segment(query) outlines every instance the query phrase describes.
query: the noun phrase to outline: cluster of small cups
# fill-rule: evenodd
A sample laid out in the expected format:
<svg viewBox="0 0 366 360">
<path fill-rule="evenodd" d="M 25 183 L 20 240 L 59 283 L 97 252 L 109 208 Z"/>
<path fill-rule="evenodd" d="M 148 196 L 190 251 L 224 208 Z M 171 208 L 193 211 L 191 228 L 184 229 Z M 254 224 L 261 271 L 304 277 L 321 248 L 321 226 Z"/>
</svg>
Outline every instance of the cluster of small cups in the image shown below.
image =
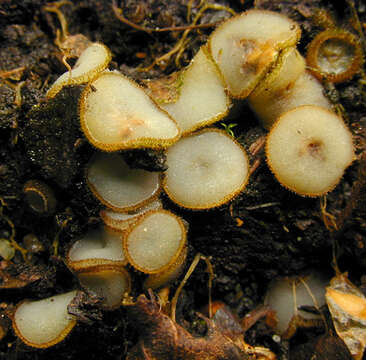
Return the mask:
<svg viewBox="0 0 366 360">
<path fill-rule="evenodd" d="M 162 188 L 172 201 L 185 208 L 195 210 L 214 208 L 230 201 L 245 188 L 249 177 L 249 162 L 243 147 L 224 131 L 206 127 L 227 116 L 231 103 L 231 98 L 248 99 L 250 105 L 269 131 L 266 152 L 269 167 L 282 185 L 303 196 L 319 196 L 333 189 L 354 157 L 352 137 L 341 119 L 331 111 L 331 105 L 323 94 L 321 84 L 305 68 L 305 61 L 296 48 L 301 32 L 298 24 L 281 14 L 262 10 L 250 10 L 227 20 L 215 30 L 193 59 L 190 65 L 177 74 L 176 81 L 164 90 L 164 79 L 149 82 L 143 87 L 118 72 L 107 70 L 111 57 L 109 49 L 101 43 L 91 43 L 81 55 L 73 69 L 65 73 L 52 85 L 47 94 L 48 99 L 54 97 L 64 86 L 87 83 L 79 99 L 79 111 L 81 127 L 89 142 L 100 150 L 88 164 L 86 172 L 87 182 L 92 192 L 107 207 L 100 213 L 104 226 L 88 233 L 73 245 L 67 255 L 67 263 L 79 278 L 80 283 L 103 297 L 105 309 L 117 308 L 121 304 L 124 294 L 130 290 L 131 279 L 126 267 L 128 263 L 137 270 L 148 274 L 145 284 L 146 288 L 157 288 L 177 277 L 183 267 L 187 252 L 187 224 L 173 213 L 163 209 L 159 197 Z M 77 321 L 67 311 L 67 306 L 74 296 L 75 291 L 39 301 L 25 302 L 19 305 L 14 315 L 13 326 L 18 336 L 28 345 L 41 348 L 59 343 L 70 331 Z M 137 148 L 165 149 L 168 169 L 163 174 L 139 169 L 131 169 L 117 152 Z M 47 320 L 52 311 L 52 324 Z"/>
</svg>

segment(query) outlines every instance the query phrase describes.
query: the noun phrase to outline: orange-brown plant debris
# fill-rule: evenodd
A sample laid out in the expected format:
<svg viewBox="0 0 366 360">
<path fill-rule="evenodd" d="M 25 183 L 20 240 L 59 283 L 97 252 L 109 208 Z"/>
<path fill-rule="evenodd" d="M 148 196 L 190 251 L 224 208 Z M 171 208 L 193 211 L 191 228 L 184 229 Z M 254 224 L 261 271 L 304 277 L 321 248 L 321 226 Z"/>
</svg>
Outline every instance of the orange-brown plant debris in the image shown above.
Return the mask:
<svg viewBox="0 0 366 360">
<path fill-rule="evenodd" d="M 266 348 L 258 347 L 253 347 L 245 343 L 242 337 L 242 332 L 234 331 L 221 331 L 222 327 L 217 325 L 214 320 L 209 319 L 200 314 L 197 314 L 206 322 L 207 328 L 207 334 L 203 337 L 194 337 L 186 330 L 161 311 L 159 304 L 151 293 L 151 298 L 149 301 L 143 294 L 139 296 L 136 303 L 129 308 L 130 315 L 134 322 L 140 335 L 139 342 L 131 351 L 126 360 L 202 360 L 275 360 L 276 358 L 274 354 Z"/>
</svg>

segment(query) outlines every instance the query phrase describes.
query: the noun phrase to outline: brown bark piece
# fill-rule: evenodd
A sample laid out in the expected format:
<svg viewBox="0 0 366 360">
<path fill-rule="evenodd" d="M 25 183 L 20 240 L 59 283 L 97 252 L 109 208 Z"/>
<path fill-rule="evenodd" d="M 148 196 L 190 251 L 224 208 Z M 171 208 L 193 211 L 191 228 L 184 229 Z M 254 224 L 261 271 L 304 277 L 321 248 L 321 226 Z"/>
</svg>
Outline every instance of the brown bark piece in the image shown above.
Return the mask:
<svg viewBox="0 0 366 360">
<path fill-rule="evenodd" d="M 194 337 L 187 331 L 178 324 L 174 322 L 166 315 L 162 313 L 159 305 L 153 297 L 150 301 L 144 295 L 140 295 L 134 305 L 130 307 L 129 312 L 131 317 L 140 333 L 140 341 L 130 353 L 126 360 L 235 360 L 275 360 L 275 355 L 265 348 L 258 348 L 249 346 L 235 335 L 235 339 L 229 338 L 230 332 L 225 334 L 219 330 L 214 321 L 207 318 L 200 314 L 198 315 L 207 323 L 207 334 L 203 337 Z"/>
</svg>

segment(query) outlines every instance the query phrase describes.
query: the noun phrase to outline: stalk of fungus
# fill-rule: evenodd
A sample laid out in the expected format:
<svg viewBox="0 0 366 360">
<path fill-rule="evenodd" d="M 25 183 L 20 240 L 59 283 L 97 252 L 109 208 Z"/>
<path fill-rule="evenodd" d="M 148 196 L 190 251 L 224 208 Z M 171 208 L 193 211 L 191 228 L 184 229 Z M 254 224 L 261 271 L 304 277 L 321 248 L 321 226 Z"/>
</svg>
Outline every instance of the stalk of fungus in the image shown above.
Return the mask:
<svg viewBox="0 0 366 360">
<path fill-rule="evenodd" d="M 53 296 L 46 299 L 35 301 L 24 301 L 17 306 L 13 319 L 13 327 L 16 334 L 23 342 L 29 346 L 37 348 L 47 348 L 61 342 L 70 332 L 76 324 L 74 316 L 68 314 L 67 308 L 69 304 L 76 295 L 76 291 L 72 291 L 67 293 Z"/>
<path fill-rule="evenodd" d="M 179 79 L 181 83 L 179 90 L 179 98 L 175 101 L 161 104 L 160 106 L 168 112 L 177 122 L 183 134 L 189 133 L 197 129 L 211 124 L 223 118 L 228 112 L 230 104 L 230 100 L 224 89 L 222 77 L 216 65 L 209 56 L 206 46 L 202 46 L 199 51 L 192 60 L 190 65 L 185 69 Z"/>
<path fill-rule="evenodd" d="M 351 79 L 355 74 L 361 70 L 363 63 L 363 54 L 360 42 L 355 35 L 344 30 L 333 29 L 326 30 L 318 34 L 313 40 L 308 47 L 307 54 L 307 62 L 310 70 L 314 76 L 321 80 L 325 79 L 330 82 L 337 83 Z"/>
<path fill-rule="evenodd" d="M 303 196 L 320 196 L 332 190 L 339 182 L 345 170 L 353 162 L 354 154 L 352 136 L 341 118 L 324 108 L 306 105 L 298 107 L 283 114 L 275 124 L 268 135 L 266 146 L 267 163 L 277 179 L 283 186 Z"/>
<path fill-rule="evenodd" d="M 92 267 L 103 266 L 107 265 L 114 266 L 123 266 L 127 264 L 127 260 L 122 247 L 122 243 L 120 239 L 121 233 L 111 229 L 101 227 L 97 229 L 89 231 L 80 239 L 78 240 L 72 245 L 67 254 L 67 263 L 73 270 L 78 271 Z"/>
<path fill-rule="evenodd" d="M 168 169 L 165 173 L 165 177 L 163 183 L 164 189 L 172 201 L 183 207 L 191 209 L 207 209 L 219 206 L 229 201 L 237 195 L 243 190 L 247 183 L 249 175 L 249 165 L 247 156 L 244 149 L 231 137 L 223 131 L 208 128 L 181 139 L 180 141 L 167 150 L 167 161 Z"/>
<path fill-rule="evenodd" d="M 89 82 L 99 73 L 106 69 L 112 58 L 110 51 L 104 44 L 98 43 L 93 43 L 83 51 L 75 65 L 71 71 L 68 71 L 61 75 L 54 83 L 48 91 L 46 96 L 49 98 L 53 98 L 65 85 L 77 85 Z"/>
<path fill-rule="evenodd" d="M 79 106 L 79 113 L 82 130 L 91 144 L 104 151 L 113 151 L 136 148 L 164 148 L 176 142 L 180 136 L 180 132 L 174 120 L 149 97 L 139 85 L 117 72 L 104 72 L 90 82 L 81 95 Z"/>
<path fill-rule="evenodd" d="M 208 41 L 208 47 L 213 59 L 214 59 L 223 75 L 227 89 L 232 96 L 238 98 L 246 98 L 250 93 L 269 70 L 276 61 L 281 51 L 287 48 L 294 47 L 300 38 L 301 32 L 299 25 L 287 17 L 281 14 L 269 11 L 253 9 L 238 15 L 226 21 L 215 30 L 211 35 Z"/>
<path fill-rule="evenodd" d="M 107 310 L 112 310 L 120 307 L 125 294 L 130 292 L 131 286 L 131 279 L 129 273 L 124 268 L 108 265 L 103 265 L 101 266 L 92 267 L 84 269 L 78 273 L 79 280 L 82 286 L 94 292 L 99 296 L 103 298 L 102 303 L 103 308 Z"/>
<path fill-rule="evenodd" d="M 151 172 L 140 169 L 131 169 L 119 154 L 99 153 L 92 158 L 92 159 L 87 167 L 86 174 L 87 183 L 92 192 L 103 204 L 117 212 L 123 212 L 138 209 L 154 199 L 159 195 L 161 188 L 161 175 L 156 172 Z"/>
<path fill-rule="evenodd" d="M 123 235 L 123 245 L 126 256 L 130 264 L 138 270 L 147 274 L 161 273 L 169 269 L 177 260 L 180 256 L 185 255 L 183 251 L 186 246 L 186 230 L 184 224 L 181 219 L 169 211 L 163 210 L 155 210 L 147 213 L 131 228 Z"/>
</svg>

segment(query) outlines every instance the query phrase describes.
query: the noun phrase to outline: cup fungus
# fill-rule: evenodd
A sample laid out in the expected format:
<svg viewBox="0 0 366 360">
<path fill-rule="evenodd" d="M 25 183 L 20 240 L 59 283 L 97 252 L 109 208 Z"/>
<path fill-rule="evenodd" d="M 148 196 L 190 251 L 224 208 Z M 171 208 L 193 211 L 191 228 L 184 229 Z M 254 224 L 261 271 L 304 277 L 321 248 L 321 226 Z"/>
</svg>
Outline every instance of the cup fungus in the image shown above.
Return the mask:
<svg viewBox="0 0 366 360">
<path fill-rule="evenodd" d="M 296 48 L 290 48 L 284 50 L 279 57 L 274 67 L 258 85 L 255 90 L 251 93 L 249 98 L 256 97 L 264 97 L 270 94 L 272 95 L 272 99 L 277 99 L 273 94 L 281 92 L 288 88 L 302 75 L 305 70 L 305 59 L 301 55 Z"/>
<path fill-rule="evenodd" d="M 163 210 L 156 210 L 147 213 L 131 228 L 124 234 L 123 239 L 124 250 L 127 258 L 131 265 L 142 272 L 151 274 L 156 273 L 161 273 L 177 262 L 178 257 L 184 255 L 183 251 L 186 246 L 186 230 L 184 224 L 181 219 L 169 211 Z"/>
<path fill-rule="evenodd" d="M 187 69 L 173 77 L 172 90 L 165 96 L 156 96 L 150 85 L 151 96 L 160 102 L 160 106 L 136 83 L 117 72 L 105 71 L 111 59 L 110 51 L 102 44 L 94 43 L 81 54 L 74 68 L 61 76 L 48 91 L 47 97 L 54 97 L 65 85 L 89 82 L 80 96 L 79 109 L 81 127 L 91 144 L 105 152 L 139 148 L 167 148 L 167 166 L 163 186 L 170 199 L 180 206 L 191 209 L 207 209 L 219 206 L 231 200 L 245 188 L 249 177 L 249 163 L 245 151 L 232 137 L 217 129 L 206 129 L 190 135 L 194 130 L 217 121 L 227 114 L 230 103 L 226 90 L 233 98 L 244 98 L 250 95 L 250 104 L 268 129 L 279 118 L 269 133 L 266 146 L 267 160 L 272 171 L 283 186 L 303 196 L 317 196 L 327 193 L 336 185 L 354 156 L 352 137 L 341 118 L 327 110 L 332 107 L 323 94 L 321 84 L 305 68 L 304 60 L 295 48 L 301 33 L 299 25 L 284 15 L 269 11 L 255 9 L 240 14 L 226 21 L 212 33 L 207 44 L 201 48 Z M 67 256 L 67 263 L 76 273 L 82 285 L 103 297 L 105 310 L 120 306 L 124 294 L 130 290 L 131 282 L 129 274 L 123 267 L 128 262 L 139 271 L 149 274 L 144 284 L 144 288 L 157 288 L 175 279 L 180 273 L 187 257 L 186 228 L 182 219 L 164 209 L 157 198 L 161 188 L 161 174 L 137 169 L 131 169 L 118 154 L 96 154 L 87 167 L 87 183 L 93 193 L 108 209 L 101 211 L 102 220 L 114 229 L 102 228 L 89 232 L 71 247 Z M 13 326 L 16 333 L 25 343 L 34 347 L 45 348 L 62 341 L 77 322 L 66 310 L 75 295 L 75 291 L 42 300 L 22 303 L 16 309 L 13 320 Z M 315 76 L 326 73 L 333 82 L 344 76 L 335 66 L 358 66 L 359 48 L 353 38 L 341 39 L 328 31 L 317 37 L 309 48 L 308 61 L 315 70 Z M 299 280 L 278 281 L 269 288 L 266 301 L 277 312 L 278 322 L 277 330 L 282 333 L 288 328 L 289 322 L 298 311 L 298 306 L 313 304 L 308 288 Z M 306 280 L 319 306 L 324 303 L 324 281 L 314 276 Z M 24 189 L 28 198 L 43 212 L 50 208 L 44 197 L 27 183 Z M 350 302 L 353 298 L 341 299 L 336 291 L 327 293 L 341 306 L 341 300 Z M 346 54 L 347 59 L 339 60 L 338 55 Z M 160 85 L 159 91 L 164 95 L 166 88 Z M 186 136 L 178 141 L 181 135 L 179 125 Z M 362 316 L 365 305 L 362 299 Z M 353 307 L 348 310 L 352 314 Z"/>
<path fill-rule="evenodd" d="M 289 106 L 291 106 L 291 95 L 297 88 L 295 85 L 297 80 L 304 74 L 305 68 L 305 60 L 295 48 L 291 48 L 284 51 L 280 56 L 275 66 L 249 96 L 249 104 L 258 116 L 265 128 L 269 129 L 278 116 Z M 301 94 L 297 101 L 304 100 Z M 315 94 L 312 90 L 309 94 Z M 304 86 L 301 83 L 301 88 Z"/>
<path fill-rule="evenodd" d="M 131 281 L 129 273 L 124 268 L 107 265 L 100 266 L 84 269 L 78 273 L 78 277 L 81 284 L 86 288 L 95 292 L 99 296 L 103 298 L 102 305 L 106 310 L 110 310 L 118 308 L 121 304 L 125 294 L 130 292 L 131 285 Z"/>
<path fill-rule="evenodd" d="M 11 242 L 5 239 L 0 239 L 0 257 L 4 259 L 5 260 L 10 260 L 14 257 L 15 253 L 15 249 L 12 245 Z"/>
<path fill-rule="evenodd" d="M 184 247 L 181 254 L 178 257 L 168 268 L 158 273 L 153 274 L 149 274 L 147 278 L 144 283 L 144 288 L 147 289 L 151 288 L 152 289 L 156 289 L 166 285 L 172 282 L 177 279 L 182 272 L 185 265 L 188 251 L 188 247 Z"/>
<path fill-rule="evenodd" d="M 164 189 L 172 201 L 183 207 L 193 209 L 206 209 L 219 206 L 229 201 L 242 191 L 247 183 L 249 175 L 249 166 L 247 156 L 244 149 L 231 137 L 223 131 L 215 129 L 208 128 L 182 139 L 167 150 L 167 161 L 168 169 L 165 173 L 165 177 L 163 183 Z"/>
<path fill-rule="evenodd" d="M 197 53 L 188 67 L 179 78 L 182 83 L 179 89 L 179 96 L 177 101 L 159 105 L 164 109 L 176 120 L 183 134 L 191 132 L 197 129 L 211 124 L 219 120 L 225 116 L 229 110 L 230 100 L 224 90 L 223 81 L 222 77 L 216 66 L 208 54 L 207 48 L 203 45 L 198 53 Z"/>
<path fill-rule="evenodd" d="M 49 215 L 53 214 L 56 208 L 56 199 L 53 190 L 46 184 L 40 181 L 36 180 L 29 180 L 24 184 L 23 191 L 25 195 L 25 199 L 30 209 L 35 213 L 39 215 Z"/>
<path fill-rule="evenodd" d="M 110 51 L 104 44 L 98 43 L 93 43 L 83 51 L 75 65 L 71 71 L 67 71 L 58 78 L 47 92 L 47 98 L 53 98 L 65 85 L 77 85 L 91 81 L 96 75 L 106 69 L 112 58 Z"/>
<path fill-rule="evenodd" d="M 26 344 L 32 347 L 39 348 L 46 348 L 54 345 L 62 341 L 69 333 L 76 324 L 76 320 L 72 315 L 68 314 L 67 308 L 69 304 L 76 295 L 76 291 L 72 291 L 67 293 L 53 296 L 49 298 L 36 301 L 26 301 L 19 304 L 14 314 L 13 321 L 13 328 L 18 337 Z"/>
<path fill-rule="evenodd" d="M 67 262 L 70 267 L 75 270 L 78 271 L 82 269 L 104 265 L 108 265 L 121 266 L 126 265 L 127 261 L 122 246 L 120 238 L 122 234 L 111 229 L 101 227 L 101 228 L 87 232 L 84 236 L 73 244 L 67 254 Z"/>
<path fill-rule="evenodd" d="M 284 113 L 297 107 L 304 105 L 313 105 L 320 106 L 331 111 L 332 106 L 328 99 L 325 96 L 323 92 L 323 88 L 319 81 L 311 74 L 305 70 L 294 83 L 290 83 L 288 88 L 279 93 L 275 93 L 276 97 L 274 98 L 269 95 L 269 97 L 251 97 L 250 102 L 251 106 L 258 115 L 264 127 L 269 130 L 278 118 L 280 116 Z"/>
<path fill-rule="evenodd" d="M 151 201 L 158 196 L 161 189 L 161 174 L 154 172 L 150 172 L 140 169 L 130 169 L 121 156 L 116 154 L 99 153 L 93 157 L 88 166 L 86 176 L 87 183 L 93 193 L 103 204 L 117 212 L 122 212 L 137 209 Z"/>
<path fill-rule="evenodd" d="M 208 42 L 209 49 L 212 56 L 222 73 L 228 90 L 233 97 L 242 98 L 246 97 L 250 93 L 269 70 L 271 66 L 275 63 L 279 55 L 280 51 L 290 47 L 294 47 L 300 38 L 301 32 L 299 25 L 287 17 L 281 14 L 269 11 L 253 9 L 238 15 L 226 21 L 215 30 L 211 35 Z"/>
<path fill-rule="evenodd" d="M 287 188 L 303 196 L 320 196 L 332 190 L 340 180 L 345 170 L 352 162 L 354 158 L 352 135 L 346 127 L 342 119 L 335 114 L 321 107 L 307 105 L 298 107 L 283 114 L 275 124 L 268 135 L 266 146 L 267 161 L 270 168 L 279 182 Z"/>
<path fill-rule="evenodd" d="M 155 210 L 162 209 L 162 203 L 159 199 L 155 199 L 140 208 L 139 208 L 134 211 L 124 212 L 116 212 L 112 210 L 107 208 L 108 209 L 101 210 L 100 215 L 105 224 L 109 227 L 114 229 L 118 231 L 123 231 L 127 230 L 130 226 L 134 225 L 142 215 L 151 210 Z"/>
<path fill-rule="evenodd" d="M 331 30 L 326 30 L 318 34 L 309 45 L 307 53 L 307 61 L 310 71 L 320 80 L 326 79 L 328 81 L 336 83 L 351 79 L 357 72 L 361 70 L 363 62 L 363 55 L 360 43 L 356 36 L 351 33 L 344 30 L 330 29 Z"/>
<path fill-rule="evenodd" d="M 145 93 L 143 89 L 131 80 L 117 72 L 104 72 L 90 82 L 81 95 L 79 106 L 79 112 L 82 129 L 91 144 L 104 151 L 115 151 L 119 150 L 145 147 L 150 148 L 161 148 L 169 146 L 178 140 L 180 132 L 175 122 L 164 110 L 160 109 L 152 99 Z"/>
<path fill-rule="evenodd" d="M 318 314 L 304 311 L 299 308 L 302 306 L 312 306 L 318 308 L 325 304 L 325 288 L 328 284 L 328 280 L 324 275 L 317 273 L 312 273 L 308 276 L 302 277 L 287 277 L 275 280 L 270 284 L 265 297 L 265 304 L 270 306 L 270 308 L 276 312 L 276 322 L 275 329 L 280 334 L 291 331 L 289 328 L 291 320 L 297 315 L 301 316 L 304 319 L 320 319 Z M 315 298 L 316 303 L 313 302 Z"/>
</svg>

